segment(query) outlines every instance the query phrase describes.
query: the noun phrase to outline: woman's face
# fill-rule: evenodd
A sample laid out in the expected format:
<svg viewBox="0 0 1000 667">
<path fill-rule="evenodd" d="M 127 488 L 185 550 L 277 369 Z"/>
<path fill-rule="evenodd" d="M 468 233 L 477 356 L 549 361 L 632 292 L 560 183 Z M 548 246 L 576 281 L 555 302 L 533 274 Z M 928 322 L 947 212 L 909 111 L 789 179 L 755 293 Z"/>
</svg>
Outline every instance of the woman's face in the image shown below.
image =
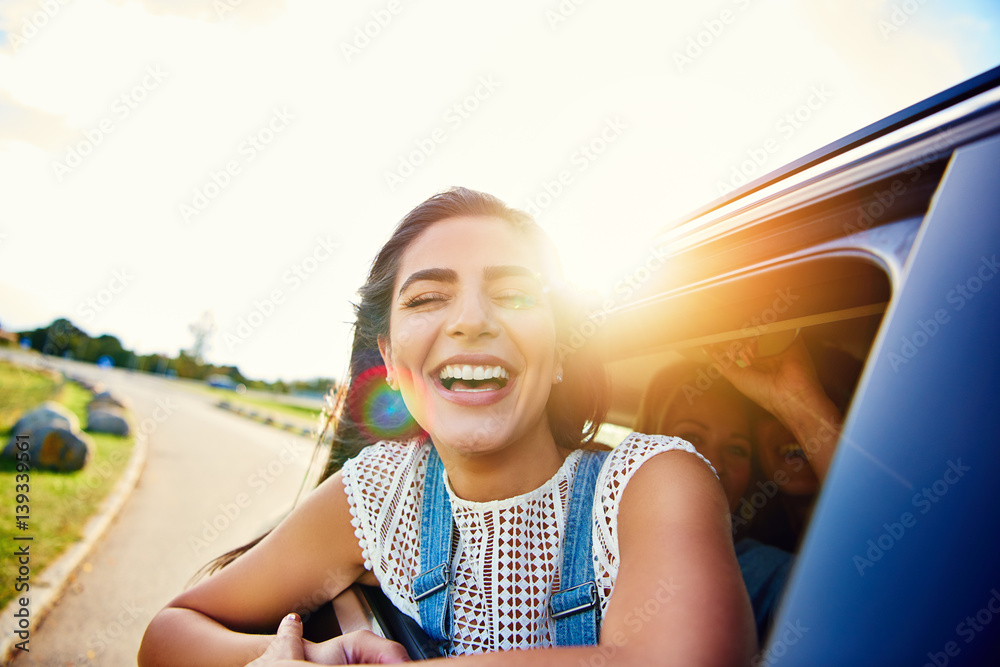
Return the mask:
<svg viewBox="0 0 1000 667">
<path fill-rule="evenodd" d="M 776 419 L 769 415 L 757 421 L 756 430 L 758 454 L 762 470 L 767 477 L 777 483 L 782 492 L 792 495 L 811 495 L 818 491 L 819 483 L 802 450 L 792 434 Z"/>
<path fill-rule="evenodd" d="M 465 454 L 493 452 L 516 440 L 539 435 L 551 438 L 544 409 L 553 383 L 562 370 L 557 354 L 555 324 L 539 273 L 540 263 L 525 235 L 502 219 L 459 217 L 438 221 L 425 230 L 403 254 L 393 293 L 388 340 L 380 340 L 380 349 L 389 375 L 394 378 L 413 417 L 431 435 L 435 443 Z"/>
<path fill-rule="evenodd" d="M 740 499 L 749 484 L 751 447 L 749 414 L 747 410 L 738 397 L 722 393 L 704 392 L 690 400 L 679 396 L 661 418 L 659 433 L 680 437 L 689 442 L 716 467 L 732 512 L 736 510 Z"/>
</svg>

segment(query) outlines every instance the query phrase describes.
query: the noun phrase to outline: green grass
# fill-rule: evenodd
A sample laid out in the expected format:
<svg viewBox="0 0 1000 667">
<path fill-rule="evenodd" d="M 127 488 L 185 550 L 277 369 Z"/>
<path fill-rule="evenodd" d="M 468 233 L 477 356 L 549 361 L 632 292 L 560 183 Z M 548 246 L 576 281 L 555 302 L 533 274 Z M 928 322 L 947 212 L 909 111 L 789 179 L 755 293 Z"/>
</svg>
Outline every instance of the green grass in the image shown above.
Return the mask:
<svg viewBox="0 0 1000 667">
<path fill-rule="evenodd" d="M 16 471 L 14 461 L 6 458 L 0 459 L 0 541 L 5 551 L 14 551 L 14 544 L 30 544 L 31 583 L 37 583 L 43 569 L 81 537 L 82 529 L 101 501 L 113 487 L 128 463 L 134 443 L 134 436 L 123 437 L 106 434 L 90 434 L 96 446 L 93 457 L 83 470 L 73 473 L 63 473 L 31 470 L 29 483 L 30 515 L 28 531 L 17 530 L 15 522 Z M 57 400 L 78 416 L 82 424 L 86 423 L 86 405 L 93 394 L 74 383 L 66 383 L 60 387 L 55 378 L 0 362 L 0 384 L 4 389 L 0 396 L 0 440 L 4 445 L 12 435 L 10 430 L 20 415 L 45 400 Z M 16 595 L 21 596 L 14 588 L 17 566 L 15 558 L 4 558 L 0 564 L 0 608 Z M 14 543 L 13 535 L 33 537 L 33 541 Z"/>
<path fill-rule="evenodd" d="M 316 410 L 304 407 L 276 402 L 263 399 L 249 398 L 243 396 L 235 395 L 231 392 L 220 391 L 220 398 L 234 404 L 240 404 L 259 407 L 315 422 L 321 410 Z"/>
<path fill-rule="evenodd" d="M 220 400 L 224 400 L 233 405 L 238 405 L 250 408 L 262 408 L 273 412 L 280 413 L 304 419 L 314 423 L 320 414 L 320 410 L 280 402 L 241 395 L 233 391 L 192 383 L 184 383 L 179 385 L 186 388 L 213 396 Z"/>
<path fill-rule="evenodd" d="M 56 374 L 40 372 L 13 365 L 8 362 L 0 361 L 0 433 L 6 433 L 12 428 L 22 413 L 55 396 L 59 389 L 61 382 Z"/>
</svg>

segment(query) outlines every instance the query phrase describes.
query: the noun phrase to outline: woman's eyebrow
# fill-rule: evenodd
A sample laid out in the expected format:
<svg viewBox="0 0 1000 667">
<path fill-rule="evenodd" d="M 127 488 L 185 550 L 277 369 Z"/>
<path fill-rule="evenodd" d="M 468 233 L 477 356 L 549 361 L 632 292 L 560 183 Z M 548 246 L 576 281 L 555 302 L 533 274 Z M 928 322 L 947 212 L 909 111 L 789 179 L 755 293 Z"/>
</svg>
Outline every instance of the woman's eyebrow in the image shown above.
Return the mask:
<svg viewBox="0 0 1000 667">
<path fill-rule="evenodd" d="M 418 270 L 410 275 L 401 286 L 398 293 L 400 295 L 413 283 L 419 281 L 432 281 L 448 283 L 455 283 L 459 280 L 457 272 L 451 269 L 435 268 Z"/>
<path fill-rule="evenodd" d="M 491 265 L 484 268 L 484 277 L 486 281 L 491 281 L 509 277 L 528 277 L 540 281 L 541 277 L 538 273 L 524 266 L 518 265 Z"/>
<path fill-rule="evenodd" d="M 686 418 L 677 422 L 675 428 L 679 427 L 684 424 L 692 424 L 701 428 L 708 431 L 708 426 L 700 421 L 694 419 Z"/>
</svg>

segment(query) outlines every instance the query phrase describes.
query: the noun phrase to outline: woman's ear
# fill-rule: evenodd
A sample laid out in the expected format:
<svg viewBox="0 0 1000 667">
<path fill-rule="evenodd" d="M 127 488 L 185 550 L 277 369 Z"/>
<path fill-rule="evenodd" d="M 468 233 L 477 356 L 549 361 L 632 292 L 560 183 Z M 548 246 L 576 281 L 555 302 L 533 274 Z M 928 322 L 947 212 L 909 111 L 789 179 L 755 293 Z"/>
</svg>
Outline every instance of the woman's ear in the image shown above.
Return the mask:
<svg viewBox="0 0 1000 667">
<path fill-rule="evenodd" d="M 561 346 L 557 346 L 556 351 L 556 363 L 554 369 L 553 384 L 558 384 L 563 381 L 564 371 L 564 364 L 565 354 Z"/>
<path fill-rule="evenodd" d="M 398 389 L 398 383 L 395 375 L 394 366 L 391 360 L 391 348 L 387 336 L 379 336 L 377 340 L 379 351 L 386 369 L 386 382 L 394 391 Z"/>
</svg>

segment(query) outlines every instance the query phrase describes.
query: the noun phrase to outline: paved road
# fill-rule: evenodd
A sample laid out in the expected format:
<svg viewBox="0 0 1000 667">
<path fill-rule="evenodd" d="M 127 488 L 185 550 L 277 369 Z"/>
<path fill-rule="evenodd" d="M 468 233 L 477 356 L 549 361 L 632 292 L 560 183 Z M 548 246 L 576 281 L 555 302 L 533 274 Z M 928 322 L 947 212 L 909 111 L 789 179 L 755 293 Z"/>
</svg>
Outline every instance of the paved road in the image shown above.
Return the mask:
<svg viewBox="0 0 1000 667">
<path fill-rule="evenodd" d="M 31 639 L 30 654 L 21 654 L 13 663 L 18 667 L 33 665 L 133 665 L 142 635 L 150 618 L 184 587 L 192 574 L 209 559 L 254 537 L 291 506 L 312 452 L 312 440 L 265 426 L 216 408 L 208 398 L 181 389 L 168 379 L 58 360 L 68 370 L 100 382 L 130 399 L 139 429 L 149 431 L 149 457 L 139 485 L 119 517 L 82 566 L 63 597 Z"/>
</svg>

